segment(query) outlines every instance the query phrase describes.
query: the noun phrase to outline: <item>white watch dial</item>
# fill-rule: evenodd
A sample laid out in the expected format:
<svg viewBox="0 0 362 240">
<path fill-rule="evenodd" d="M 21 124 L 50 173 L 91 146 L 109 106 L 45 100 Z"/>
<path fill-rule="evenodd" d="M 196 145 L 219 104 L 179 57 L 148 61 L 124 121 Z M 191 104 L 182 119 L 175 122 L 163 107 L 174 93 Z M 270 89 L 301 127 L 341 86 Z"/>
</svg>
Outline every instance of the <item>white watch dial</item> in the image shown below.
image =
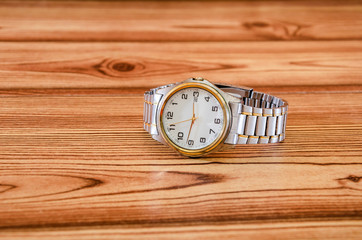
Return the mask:
<svg viewBox="0 0 362 240">
<path fill-rule="evenodd" d="M 216 97 L 211 93 L 205 89 L 193 87 L 189 87 L 180 90 L 176 92 L 169 98 L 165 104 L 162 116 L 161 117 L 164 130 L 169 139 L 178 146 L 185 149 L 195 150 L 205 148 L 214 142 L 222 134 L 224 122 L 225 120 L 222 106 Z"/>
</svg>

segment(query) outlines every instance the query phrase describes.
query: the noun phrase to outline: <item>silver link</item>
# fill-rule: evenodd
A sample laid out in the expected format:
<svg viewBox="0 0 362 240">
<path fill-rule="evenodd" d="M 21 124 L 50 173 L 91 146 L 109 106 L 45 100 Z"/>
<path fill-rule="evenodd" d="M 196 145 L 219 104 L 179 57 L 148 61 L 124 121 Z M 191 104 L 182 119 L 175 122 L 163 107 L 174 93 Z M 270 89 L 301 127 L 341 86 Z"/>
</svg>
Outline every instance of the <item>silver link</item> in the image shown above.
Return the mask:
<svg viewBox="0 0 362 240">
<path fill-rule="evenodd" d="M 277 125 L 276 134 L 278 135 L 282 133 L 283 133 L 283 124 L 284 116 L 282 115 L 280 116 L 278 116 L 277 119 Z"/>
<path fill-rule="evenodd" d="M 253 136 L 249 136 L 247 143 L 248 144 L 257 144 L 259 139 L 259 137 Z"/>
<path fill-rule="evenodd" d="M 255 107 L 256 107 L 260 108 L 261 106 L 262 100 L 263 102 L 264 93 L 254 91 L 253 93 L 253 97 L 255 100 L 254 108 Z"/>
<path fill-rule="evenodd" d="M 281 142 L 283 138 L 284 134 L 277 135 L 280 136 L 278 138 L 278 142 Z"/>
<path fill-rule="evenodd" d="M 259 136 L 259 143 L 261 144 L 265 144 L 269 143 L 269 137 L 265 136 L 261 136 L 260 138 Z"/>
<path fill-rule="evenodd" d="M 240 103 L 231 102 L 230 105 L 233 117 L 234 116 L 239 116 L 240 113 L 241 115 L 242 106 L 243 105 L 239 102 Z"/>
<path fill-rule="evenodd" d="M 282 116 L 284 116 L 283 125 L 283 135 L 282 133 L 280 141 L 283 141 L 285 139 L 286 129 L 287 115 L 289 113 L 285 112 L 286 113 Z"/>
<path fill-rule="evenodd" d="M 155 124 L 151 124 L 150 127 L 150 134 L 152 135 L 156 134 L 157 136 L 158 133 L 157 128 Z"/>
<path fill-rule="evenodd" d="M 230 144 L 237 144 L 238 142 L 238 138 L 239 138 L 238 134 L 235 134 L 231 133 L 231 130 L 230 133 L 227 137 L 225 141 L 225 143 Z"/>
<path fill-rule="evenodd" d="M 156 124 L 156 116 L 158 104 L 160 101 L 162 97 L 162 95 L 160 94 L 155 93 L 153 96 L 152 107 L 152 115 L 151 122 L 152 124 Z"/>
<path fill-rule="evenodd" d="M 257 116 L 249 116 L 251 115 L 247 116 L 246 120 L 245 131 L 245 135 L 254 135 L 255 131 L 256 123 Z"/>
<path fill-rule="evenodd" d="M 245 126 L 246 119 L 246 115 L 241 114 L 239 117 L 238 125 L 237 129 L 237 133 L 242 135 L 244 134 Z"/>
<path fill-rule="evenodd" d="M 252 126 L 253 122 L 253 120 L 248 120 L 250 116 L 251 118 L 252 116 L 252 109 L 254 109 L 250 106 L 243 105 L 242 108 L 241 116 L 239 117 L 245 119 L 243 122 L 244 123 L 239 123 L 245 126 L 241 126 L 239 127 L 244 129 L 241 130 L 243 131 L 238 132 L 239 134 L 252 135 L 254 134 L 248 134 L 252 131 L 255 131 L 255 123 L 254 121 L 254 126 Z M 242 116 L 244 116 L 244 117 L 240 117 Z M 244 124 L 245 122 L 245 125 Z"/>
<path fill-rule="evenodd" d="M 253 107 L 245 105 L 242 105 L 242 110 L 241 114 L 250 115 L 252 115 L 253 109 Z"/>
<path fill-rule="evenodd" d="M 266 119 L 266 128 L 265 135 L 263 136 L 267 136 L 274 135 L 274 133 L 272 133 L 272 129 L 270 128 L 273 126 L 270 125 L 269 118 L 273 116 L 273 109 L 271 108 L 267 108 L 263 109 L 263 117 L 267 118 Z M 268 129 L 270 133 L 269 135 L 268 133 Z"/>
<path fill-rule="evenodd" d="M 258 136 L 263 136 L 265 135 L 266 123 L 266 117 L 264 117 L 262 116 L 263 110 L 262 108 L 254 108 L 254 114 L 257 115 L 257 119 L 256 126 L 255 135 Z"/>
<path fill-rule="evenodd" d="M 282 110 L 281 108 L 278 108 L 274 109 L 274 115 L 277 119 L 275 120 L 277 121 L 276 124 L 276 133 L 274 134 L 278 135 L 282 133 L 282 116 L 281 112 L 282 114 Z"/>
<path fill-rule="evenodd" d="M 243 105 L 242 111 L 242 115 L 247 115 L 246 117 L 244 133 L 246 135 L 254 135 L 256 122 L 256 116 L 252 116 L 253 108 L 254 107 Z"/>
<path fill-rule="evenodd" d="M 233 102 L 229 104 L 231 105 L 230 106 L 232 114 L 232 123 L 230 131 L 225 141 L 225 143 L 232 144 L 236 144 L 238 140 L 238 128 L 241 110 L 241 103 L 237 103 Z"/>
<path fill-rule="evenodd" d="M 148 95 L 147 100 L 148 104 L 147 105 L 147 121 L 146 121 L 149 125 L 151 122 L 151 109 L 152 111 L 151 106 L 149 103 L 151 102 L 151 95 Z"/>
<path fill-rule="evenodd" d="M 147 97 L 146 93 L 147 94 L 146 92 L 144 95 L 144 103 L 143 116 L 143 120 L 144 130 L 146 125 L 145 123 L 145 119 L 147 115 L 146 110 L 146 103 L 147 105 L 146 100 L 146 95 Z"/>
<path fill-rule="evenodd" d="M 274 105 L 274 107 L 278 107 L 279 99 L 276 97 L 274 97 L 272 101 L 272 105 Z"/>
<path fill-rule="evenodd" d="M 237 144 L 246 144 L 248 139 L 248 137 L 244 135 L 239 135 L 238 141 Z"/>
<path fill-rule="evenodd" d="M 148 92 L 145 92 L 144 97 L 144 115 L 143 119 L 144 123 L 144 129 L 150 133 L 151 135 L 158 134 L 156 123 L 156 119 L 157 105 L 160 100 L 162 96 L 163 95 L 157 94 L 156 94 L 154 90 L 152 90 Z"/>
<path fill-rule="evenodd" d="M 266 134 L 267 136 L 271 136 L 275 135 L 276 125 L 276 117 L 272 116 L 274 117 L 267 117 L 267 121 Z"/>
<path fill-rule="evenodd" d="M 285 113 L 284 118 L 284 128 L 283 133 L 285 134 L 286 133 L 286 129 L 287 117 L 288 113 Z"/>
<path fill-rule="evenodd" d="M 152 120 L 154 116 L 153 111 L 154 107 L 153 109 L 153 100 L 154 94 L 152 94 L 151 96 L 150 94 L 149 101 L 150 110 L 149 113 L 149 119 L 148 123 L 150 124 L 150 131 L 151 129 L 151 125 L 153 121 Z"/>
<path fill-rule="evenodd" d="M 258 136 L 265 136 L 266 130 L 266 123 L 267 117 L 261 116 L 260 115 L 257 119 L 256 130 L 255 135 Z"/>
<path fill-rule="evenodd" d="M 274 116 L 280 116 L 281 114 L 281 108 L 276 108 L 272 109 L 274 110 Z"/>
<path fill-rule="evenodd" d="M 144 128 L 147 132 L 148 131 L 148 127 L 147 123 L 148 117 L 148 102 L 147 104 L 148 100 L 148 95 L 149 97 L 148 93 L 146 96 L 145 94 L 145 109 L 144 124 Z"/>
<path fill-rule="evenodd" d="M 270 139 L 270 143 L 274 143 L 278 142 L 278 136 L 271 136 Z"/>
<path fill-rule="evenodd" d="M 155 93 L 152 95 L 151 108 L 151 113 L 150 130 L 150 134 L 158 134 L 157 128 L 156 125 L 156 116 L 158 104 L 162 96 L 162 95 Z"/>
<path fill-rule="evenodd" d="M 268 117 L 273 115 L 273 109 L 271 108 L 264 108 L 263 111 L 263 116 L 264 116 Z"/>
</svg>

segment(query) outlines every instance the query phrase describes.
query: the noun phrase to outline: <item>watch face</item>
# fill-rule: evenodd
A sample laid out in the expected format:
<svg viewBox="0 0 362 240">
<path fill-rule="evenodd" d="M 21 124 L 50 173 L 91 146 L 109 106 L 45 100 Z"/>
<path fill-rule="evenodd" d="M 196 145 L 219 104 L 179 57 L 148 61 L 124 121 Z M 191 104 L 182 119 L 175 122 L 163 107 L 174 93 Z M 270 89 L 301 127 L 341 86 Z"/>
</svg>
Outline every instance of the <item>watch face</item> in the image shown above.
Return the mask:
<svg viewBox="0 0 362 240">
<path fill-rule="evenodd" d="M 161 118 L 161 122 L 164 132 L 172 143 L 178 147 L 188 150 L 197 150 L 206 148 L 215 143 L 223 133 L 224 130 L 225 112 L 226 111 L 218 99 L 209 91 L 207 89 L 195 87 L 185 87 L 187 88 L 182 88 L 171 95 L 165 102 Z"/>
</svg>

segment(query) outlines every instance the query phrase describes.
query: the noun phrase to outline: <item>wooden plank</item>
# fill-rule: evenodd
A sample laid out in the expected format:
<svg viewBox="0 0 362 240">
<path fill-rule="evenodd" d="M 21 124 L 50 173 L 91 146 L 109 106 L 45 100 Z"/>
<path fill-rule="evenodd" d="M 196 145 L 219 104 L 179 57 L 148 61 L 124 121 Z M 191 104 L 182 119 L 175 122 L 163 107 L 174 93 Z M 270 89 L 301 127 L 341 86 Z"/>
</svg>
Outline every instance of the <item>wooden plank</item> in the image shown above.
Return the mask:
<svg viewBox="0 0 362 240">
<path fill-rule="evenodd" d="M 215 239 L 223 233 L 236 237 L 239 233 L 249 238 L 258 236 L 258 229 L 264 229 L 260 236 L 282 232 L 288 240 L 299 231 L 310 237 L 320 231 L 328 237 L 328 229 L 333 228 L 338 236 L 345 233 L 352 238 L 361 234 L 360 225 L 362 206 L 361 189 L 362 110 L 361 93 L 287 93 L 280 95 L 291 103 L 286 143 L 266 146 L 239 146 L 231 151 L 215 154 L 203 159 L 190 159 L 181 157 L 164 146 L 153 141 L 142 128 L 142 96 L 10 96 L 1 98 L 0 119 L 1 124 L 0 145 L 0 198 L 2 205 L 0 209 L 0 229 L 7 230 L 1 235 L 11 238 L 21 237 L 28 230 L 34 238 L 54 235 L 53 228 L 71 235 L 76 229 L 76 236 L 88 237 L 90 227 L 103 226 L 96 233 L 105 234 L 116 227 L 115 232 L 136 238 L 134 229 L 142 227 L 141 239 L 148 237 L 156 230 L 165 239 L 176 231 L 195 238 L 215 233 Z M 215 224 L 228 225 L 226 232 L 219 232 L 222 227 L 207 231 Z M 346 220 L 345 225 L 336 226 L 340 220 Z"/>
<path fill-rule="evenodd" d="M 182 81 L 192 76 L 202 76 L 212 81 L 217 82 L 254 87 L 272 87 L 278 89 L 279 86 L 288 87 L 300 87 L 317 86 L 321 90 L 329 89 L 334 86 L 337 91 L 339 85 L 350 86 L 361 86 L 362 64 L 362 41 L 349 41 L 348 44 L 340 41 L 318 42 L 309 41 L 302 44 L 298 42 L 252 42 L 236 43 L 232 42 L 208 43 L 70 43 L 60 43 L 0 43 L 0 89 L 12 90 L 16 89 L 83 88 L 89 89 L 100 88 L 146 89 L 174 82 Z"/>
<path fill-rule="evenodd" d="M 4 97 L 0 98 L 0 125 L 0 158 L 7 161 L 30 160 L 50 160 L 56 156 L 57 161 L 65 161 L 75 158 L 79 160 L 130 160 L 137 159 L 146 161 L 156 159 L 160 160 L 173 158 L 182 159 L 175 153 L 152 139 L 143 129 L 142 117 L 143 109 L 143 96 L 68 96 L 26 96 Z M 290 107 L 288 118 L 287 139 L 285 144 L 265 146 L 238 146 L 232 151 L 213 154 L 216 159 L 222 158 L 237 159 L 241 156 L 245 159 L 263 157 L 261 161 L 268 157 L 300 157 L 294 161 L 309 161 L 302 157 L 330 156 L 340 157 L 347 156 L 359 156 L 362 148 L 362 142 L 360 137 L 362 133 L 362 112 L 361 93 L 296 93 L 290 94 L 286 93 L 277 95 L 289 101 Z M 322 157 L 321 162 L 326 160 Z"/>
<path fill-rule="evenodd" d="M 350 240 L 360 240 L 359 234 L 361 227 L 360 221 L 329 221 L 327 222 L 292 223 L 256 224 L 234 224 L 231 226 L 218 224 L 218 225 L 187 226 L 167 227 L 151 227 L 135 228 L 107 227 L 68 229 L 23 229 L 23 232 L 11 230 L 0 233 L 3 237 L 10 240 L 15 239 L 30 239 L 40 240 L 45 239 L 63 239 L 67 240 L 88 239 L 131 239 L 140 240 L 159 239 L 163 240 L 170 239 L 210 239 L 214 240 L 227 238 L 232 239 L 288 239 L 292 240 L 297 239 L 341 239 L 346 238 Z"/>
<path fill-rule="evenodd" d="M 130 1 L 124 2 L 70 1 L 2 1 L 0 5 L 0 41 L 143 41 L 218 41 L 283 40 L 362 40 L 362 8 L 359 1 L 288 1 L 288 4 L 284 1 L 236 1 L 226 2 L 222 1 L 200 2 L 185 1 L 181 2 L 134 2 Z"/>
<path fill-rule="evenodd" d="M 289 221 L 294 222 L 352 220 L 361 220 L 362 205 L 361 194 L 361 163 L 338 165 L 245 163 L 241 162 L 232 164 L 222 163 L 189 163 L 174 163 L 155 166 L 151 164 L 136 165 L 128 164 L 123 165 L 111 164 L 51 164 L 47 163 L 7 165 L 1 172 L 2 189 L 1 229 L 67 227 L 85 227 L 117 225 L 126 227 L 194 225 L 206 224 L 267 223 Z"/>
<path fill-rule="evenodd" d="M 127 95 L 144 94 L 145 91 L 149 91 L 153 86 L 147 87 L 136 87 L 114 88 L 45 88 L 22 88 L 0 89 L 1 96 L 65 96 L 63 95 L 72 96 L 103 96 L 118 96 Z M 261 92 L 267 92 L 271 94 L 277 95 L 283 93 L 325 93 L 329 92 L 338 93 L 346 92 L 351 93 L 359 93 L 362 89 L 362 85 L 313 85 L 291 86 L 281 86 L 277 85 L 273 86 L 258 86 L 254 89 Z"/>
</svg>

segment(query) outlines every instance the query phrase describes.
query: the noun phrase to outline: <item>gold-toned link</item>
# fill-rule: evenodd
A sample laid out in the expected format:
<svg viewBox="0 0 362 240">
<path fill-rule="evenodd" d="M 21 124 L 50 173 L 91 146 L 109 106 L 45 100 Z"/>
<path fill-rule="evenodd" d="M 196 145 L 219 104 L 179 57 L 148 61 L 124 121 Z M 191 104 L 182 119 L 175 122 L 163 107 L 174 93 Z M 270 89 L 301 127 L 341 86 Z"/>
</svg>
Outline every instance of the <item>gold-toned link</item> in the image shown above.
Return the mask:
<svg viewBox="0 0 362 240">
<path fill-rule="evenodd" d="M 144 124 L 146 124 L 148 126 L 156 126 L 156 124 L 151 124 L 144 122 Z"/>
<path fill-rule="evenodd" d="M 274 114 L 274 117 L 281 116 L 283 115 L 281 114 Z"/>
<path fill-rule="evenodd" d="M 243 112 L 240 114 L 248 115 L 252 115 L 252 113 L 250 112 Z"/>
<path fill-rule="evenodd" d="M 261 139 L 269 139 L 269 137 L 265 136 L 260 136 Z"/>
<path fill-rule="evenodd" d="M 278 136 L 271 136 L 271 138 L 278 138 Z"/>
<path fill-rule="evenodd" d="M 249 138 L 259 138 L 259 136 L 249 136 Z"/>
<path fill-rule="evenodd" d="M 241 134 L 237 136 L 244 138 L 248 138 L 248 136 L 246 135 L 241 135 Z"/>
<path fill-rule="evenodd" d="M 263 114 L 264 117 L 270 117 L 274 115 L 271 114 Z"/>
<path fill-rule="evenodd" d="M 148 104 L 153 105 L 157 105 L 158 103 L 159 102 L 153 103 L 145 100 L 144 102 L 146 102 Z"/>
<path fill-rule="evenodd" d="M 253 116 L 262 116 L 262 114 L 260 113 L 252 113 Z"/>
</svg>

